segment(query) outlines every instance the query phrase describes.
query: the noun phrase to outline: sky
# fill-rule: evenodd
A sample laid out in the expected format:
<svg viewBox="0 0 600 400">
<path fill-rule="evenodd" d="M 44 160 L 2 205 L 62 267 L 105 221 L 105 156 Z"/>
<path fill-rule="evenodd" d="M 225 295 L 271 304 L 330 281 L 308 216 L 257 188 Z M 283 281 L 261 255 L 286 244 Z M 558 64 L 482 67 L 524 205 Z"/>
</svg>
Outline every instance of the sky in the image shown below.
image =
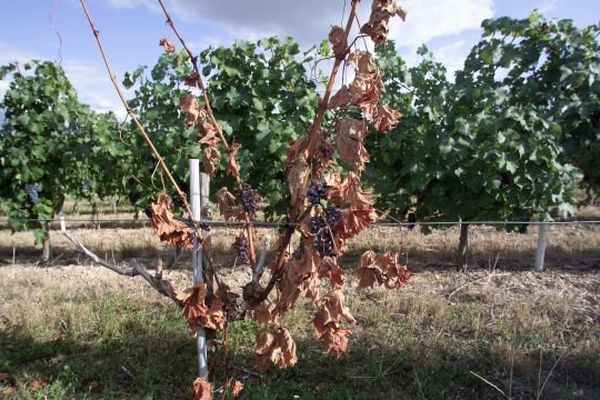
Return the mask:
<svg viewBox="0 0 600 400">
<path fill-rule="evenodd" d="M 60 62 L 78 92 L 80 100 L 100 111 L 112 110 L 123 117 L 124 111 L 111 85 L 92 34 L 78 0 L 1 0 L 3 6 L 0 15 L 0 65 L 15 61 L 22 62 L 33 58 Z M 406 23 L 397 18 L 391 27 L 390 38 L 395 40 L 398 52 L 411 64 L 417 61 L 416 48 L 425 43 L 438 59 L 446 65 L 450 72 L 460 68 L 471 47 L 479 40 L 481 33 L 480 24 L 483 19 L 504 16 L 523 18 L 537 8 L 546 18 L 573 19 L 579 27 L 600 22 L 600 1 L 594 0 L 405 0 L 396 2 L 408 12 Z M 306 49 L 326 39 L 331 25 L 340 24 L 343 12 L 347 13 L 351 0 L 165 0 L 177 25 L 193 51 L 198 52 L 209 46 L 228 45 L 237 40 L 254 40 L 268 36 L 292 36 Z M 163 36 L 175 41 L 156 0 L 86 0 L 117 76 L 121 80 L 124 74 L 140 65 L 153 65 L 163 50 L 157 44 Z M 367 20 L 371 1 L 363 0 L 359 16 L 360 22 Z M 0 80 L 0 97 L 5 92 L 8 83 Z"/>
</svg>

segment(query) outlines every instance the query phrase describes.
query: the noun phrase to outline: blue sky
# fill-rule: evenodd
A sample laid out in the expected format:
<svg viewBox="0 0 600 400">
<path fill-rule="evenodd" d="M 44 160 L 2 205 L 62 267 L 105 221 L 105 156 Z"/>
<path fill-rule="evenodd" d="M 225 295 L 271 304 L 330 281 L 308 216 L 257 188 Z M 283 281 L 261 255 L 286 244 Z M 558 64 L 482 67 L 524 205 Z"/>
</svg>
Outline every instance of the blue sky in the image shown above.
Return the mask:
<svg viewBox="0 0 600 400">
<path fill-rule="evenodd" d="M 62 64 L 79 94 L 81 100 L 100 110 L 113 110 L 124 115 L 105 72 L 94 40 L 78 0 L 20 0 L 4 2 L 0 20 L 0 64 L 32 58 L 58 60 L 60 51 Z M 230 44 L 237 39 L 253 40 L 270 35 L 292 36 L 307 48 L 326 38 L 331 24 L 339 24 L 345 0 L 167 0 L 166 2 L 185 37 L 195 51 L 200 51 L 210 45 Z M 397 22 L 392 26 L 391 37 L 396 40 L 399 52 L 410 61 L 416 61 L 415 50 L 420 43 L 426 43 L 438 58 L 452 70 L 457 69 L 472 45 L 479 40 L 481 19 L 500 16 L 525 17 L 534 9 L 538 9 L 548 18 L 572 18 L 579 27 L 600 22 L 600 0 L 407 0 L 397 2 L 409 12 L 406 23 Z M 142 64 L 152 65 L 161 52 L 158 42 L 162 37 L 174 38 L 166 25 L 155 0 L 87 0 L 118 77 Z M 367 18 L 370 1 L 363 0 L 360 17 L 363 21 Z M 6 82 L 0 82 L 0 96 L 6 88 Z M 346 0 L 346 11 L 351 0 Z M 61 35 L 61 46 L 56 31 Z"/>
</svg>

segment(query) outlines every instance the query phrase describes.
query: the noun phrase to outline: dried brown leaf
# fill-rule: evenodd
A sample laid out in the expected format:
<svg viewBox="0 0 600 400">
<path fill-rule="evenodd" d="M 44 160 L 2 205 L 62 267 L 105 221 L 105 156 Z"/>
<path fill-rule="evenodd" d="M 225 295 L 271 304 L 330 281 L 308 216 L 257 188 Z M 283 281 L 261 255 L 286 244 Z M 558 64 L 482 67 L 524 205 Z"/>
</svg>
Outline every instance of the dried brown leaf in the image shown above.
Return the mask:
<svg viewBox="0 0 600 400">
<path fill-rule="evenodd" d="M 223 308 L 224 304 L 220 297 L 215 297 L 209 309 L 205 303 L 205 299 L 207 294 L 207 288 L 205 283 L 198 283 L 191 289 L 191 293 L 183 302 L 184 308 L 183 313 L 187 320 L 191 330 L 191 334 L 194 336 L 200 328 L 205 328 L 209 329 L 220 330 L 224 328 L 225 320 L 225 316 Z"/>
<path fill-rule="evenodd" d="M 378 132 L 383 133 L 387 133 L 394 129 L 399 122 L 403 115 L 397 110 L 389 108 L 384 106 L 380 106 L 377 112 L 377 115 L 375 119 L 375 126 Z"/>
<path fill-rule="evenodd" d="M 212 396 L 212 387 L 210 383 L 206 379 L 202 378 L 197 378 L 193 383 L 191 396 L 189 400 L 211 400 Z"/>
<path fill-rule="evenodd" d="M 397 15 L 404 21 L 406 17 L 406 12 L 396 4 L 395 0 L 373 0 L 372 5 L 370 18 L 368 22 L 361 28 L 361 32 L 370 36 L 376 46 L 386 41 L 389 33 L 389 26 L 390 18 Z"/>
<path fill-rule="evenodd" d="M 259 333 L 256 341 L 257 345 L 255 352 L 256 358 L 255 366 L 258 371 L 263 372 L 267 370 L 271 363 L 275 365 L 279 368 L 286 368 L 295 365 L 297 361 L 296 350 L 296 345 L 288 330 L 284 328 L 276 328 L 274 331 L 264 330 Z"/>
<path fill-rule="evenodd" d="M 344 272 L 334 259 L 330 257 L 324 257 L 321 261 L 319 266 L 319 270 L 318 275 L 320 279 L 328 279 L 334 289 L 340 288 L 344 285 L 345 279 Z"/>
<path fill-rule="evenodd" d="M 213 177 L 218 168 L 219 163 L 221 158 L 221 154 L 217 148 L 212 146 L 210 147 L 206 147 L 203 151 L 203 160 L 204 172 Z"/>
<path fill-rule="evenodd" d="M 373 207 L 361 208 L 355 208 L 351 207 L 343 210 L 341 218 L 337 226 L 336 239 L 340 239 L 342 242 L 355 236 L 374 222 L 376 221 L 377 216 Z"/>
<path fill-rule="evenodd" d="M 360 176 L 351 170 L 342 182 L 340 173 L 335 173 L 329 176 L 326 182 L 329 187 L 327 198 L 330 201 L 334 202 L 336 205 L 341 206 L 348 204 L 357 209 L 363 209 L 371 207 L 373 204 L 372 192 L 362 188 L 361 183 Z"/>
<path fill-rule="evenodd" d="M 374 252 L 369 250 L 362 255 L 358 266 L 355 270 L 355 274 L 359 277 L 358 289 L 373 287 L 375 283 L 382 285 L 389 289 L 395 289 L 403 287 L 408 281 L 412 274 L 405 266 L 399 264 L 397 252 L 388 252 L 383 255 L 377 256 Z"/>
<path fill-rule="evenodd" d="M 180 105 L 181 110 L 186 116 L 185 124 L 188 126 L 194 125 L 199 118 L 202 111 L 195 96 L 189 94 L 181 100 Z"/>
<path fill-rule="evenodd" d="M 332 45 L 334 55 L 339 58 L 343 56 L 348 46 L 344 29 L 338 26 L 332 26 L 329 35 L 329 40 Z"/>
<path fill-rule="evenodd" d="M 217 200 L 219 211 L 223 217 L 227 221 L 234 220 L 240 221 L 244 220 L 244 214 L 242 209 L 234 195 L 230 193 L 226 187 L 222 187 L 217 193 Z"/>
<path fill-rule="evenodd" d="M 279 320 L 296 302 L 300 295 L 304 295 L 311 298 L 316 298 L 318 295 L 318 271 L 320 260 L 318 253 L 315 251 L 311 240 L 307 240 L 303 239 L 301 244 L 303 248 L 301 259 L 294 259 L 288 262 L 286 268 L 284 277 L 279 286 L 280 291 L 280 295 L 273 314 L 274 320 Z"/>
<path fill-rule="evenodd" d="M 310 168 L 307 162 L 303 158 L 299 158 L 292 162 L 287 175 L 288 185 L 290 196 L 290 205 L 292 212 L 298 215 L 300 214 L 305 205 L 306 194 L 308 189 L 310 174 Z"/>
<path fill-rule="evenodd" d="M 243 390 L 244 388 L 244 386 L 242 382 L 238 380 L 234 380 L 231 388 L 233 399 L 237 399 Z"/>
<path fill-rule="evenodd" d="M 236 156 L 241 148 L 241 144 L 237 143 L 238 142 L 234 142 L 230 145 L 228 153 L 229 155 L 228 168 L 227 170 L 229 174 L 237 178 L 240 178 L 239 166 L 236 160 Z"/>
<path fill-rule="evenodd" d="M 355 50 L 349 54 L 347 62 L 352 65 L 357 73 L 362 74 L 378 74 L 378 69 L 374 60 L 372 56 L 368 52 L 359 50 Z"/>
<path fill-rule="evenodd" d="M 319 301 L 319 308 L 313 320 L 316 335 L 318 340 L 324 342 L 326 346 L 326 353 L 338 357 L 345 352 L 347 348 L 348 338 L 351 332 L 349 329 L 341 328 L 340 324 L 344 321 L 351 324 L 356 322 L 349 310 L 344 304 L 344 297 L 340 287 L 331 291 Z"/>
<path fill-rule="evenodd" d="M 174 215 L 171 211 L 171 202 L 169 196 L 163 193 L 164 194 L 159 195 L 158 202 L 151 205 L 151 225 L 158 234 L 161 241 L 166 241 L 177 247 L 188 248 L 192 246 L 192 230 L 184 223 L 175 219 Z"/>
<path fill-rule="evenodd" d="M 352 97 L 348 86 L 344 85 L 331 97 L 327 105 L 329 109 L 344 108 L 348 106 L 352 101 Z"/>
<path fill-rule="evenodd" d="M 208 121 L 203 114 L 204 114 L 205 110 L 199 108 L 198 117 L 202 121 L 199 125 L 198 129 L 200 136 L 199 144 L 205 144 L 212 147 L 216 147 L 220 141 L 218 131 L 216 126 Z"/>
<path fill-rule="evenodd" d="M 363 141 L 368 132 L 367 127 L 365 122 L 350 118 L 344 117 L 338 123 L 336 138 L 336 144 L 340 158 L 344 162 L 350 163 L 354 169 L 360 171 L 364 170 L 366 164 L 369 160 L 369 155 L 363 143 Z"/>
<path fill-rule="evenodd" d="M 169 39 L 165 38 L 164 38 L 160 40 L 159 45 L 163 47 L 166 53 L 169 54 L 173 53 L 176 49 L 176 47 Z"/>
</svg>

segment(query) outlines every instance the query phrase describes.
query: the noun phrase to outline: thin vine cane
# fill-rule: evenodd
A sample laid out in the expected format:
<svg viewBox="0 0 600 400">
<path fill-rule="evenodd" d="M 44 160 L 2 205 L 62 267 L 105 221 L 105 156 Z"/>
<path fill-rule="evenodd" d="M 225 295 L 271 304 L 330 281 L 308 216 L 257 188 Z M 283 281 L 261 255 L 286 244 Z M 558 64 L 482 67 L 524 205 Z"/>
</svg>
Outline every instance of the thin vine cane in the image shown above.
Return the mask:
<svg viewBox="0 0 600 400">
<path fill-rule="evenodd" d="M 85 0 L 79 0 L 83 9 L 98 46 L 105 66 L 109 75 L 111 81 L 122 103 L 137 129 L 147 143 L 158 162 L 167 175 L 175 190 L 182 201 L 191 220 L 193 229 L 201 243 L 204 251 L 208 256 L 210 250 L 203 239 L 203 236 L 198 226 L 197 221 L 194 220 L 190 205 L 185 194 L 180 188 L 173 176 L 168 166 L 136 116 L 133 112 L 126 100 L 109 61 L 102 43 L 99 30 L 97 29 Z M 209 269 L 220 287 L 220 280 L 213 266 L 211 257 L 207 257 Z"/>
<path fill-rule="evenodd" d="M 158 0 L 166 19 L 167 24 L 171 28 L 189 57 L 197 77 L 196 81 L 197 87 L 201 90 L 205 104 L 206 110 L 212 123 L 216 128 L 219 137 L 227 151 L 229 157 L 235 160 L 235 156 L 224 135 L 221 127 L 214 115 L 208 96 L 197 62 L 197 57 L 194 56 L 174 22 L 163 1 L 164 0 Z M 256 261 L 254 242 L 252 232 L 252 222 L 247 212 L 244 211 L 248 240 L 250 264 L 255 265 Z M 233 174 L 239 190 L 242 190 L 242 182 L 239 174 Z"/>
</svg>

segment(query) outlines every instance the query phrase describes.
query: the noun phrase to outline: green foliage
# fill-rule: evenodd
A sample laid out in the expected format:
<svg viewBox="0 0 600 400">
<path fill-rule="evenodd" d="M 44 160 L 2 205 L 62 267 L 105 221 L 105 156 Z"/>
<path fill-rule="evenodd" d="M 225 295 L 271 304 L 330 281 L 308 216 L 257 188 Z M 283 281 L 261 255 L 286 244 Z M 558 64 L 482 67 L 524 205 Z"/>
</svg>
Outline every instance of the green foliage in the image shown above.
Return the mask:
<svg viewBox="0 0 600 400">
<path fill-rule="evenodd" d="M 284 214 L 286 206 L 284 180 L 285 157 L 288 143 L 304 132 L 313 115 L 316 103 L 315 85 L 309 81 L 303 63 L 310 61 L 309 54 L 300 52 L 299 44 L 290 39 L 281 42 L 275 37 L 256 42 L 238 42 L 230 47 L 208 48 L 200 54 L 201 72 L 208 78 L 207 87 L 212 108 L 223 128 L 224 134 L 230 143 L 235 140 L 243 146 L 237 156 L 243 180 L 259 190 L 260 194 L 268 200 L 267 214 L 271 216 Z M 184 51 L 171 54 L 163 54 L 152 69 L 149 77 L 145 76 L 145 66 L 125 75 L 124 84 L 130 88 L 135 87 L 134 97 L 129 102 L 158 149 L 163 150 L 166 162 L 173 168 L 174 175 L 180 179 L 182 188 L 186 188 L 187 164 L 189 157 L 202 158 L 198 131 L 193 127 L 186 127 L 180 109 L 180 102 L 192 89 L 181 84 L 192 72 Z M 156 162 L 146 151 L 131 154 L 131 168 L 134 178 L 129 180 L 138 205 L 144 205 L 153 200 L 162 183 L 160 178 L 162 171 L 156 169 Z M 233 187 L 233 179 L 225 174 L 225 155 L 211 185 L 218 188 L 224 185 Z M 141 138 L 133 131 L 135 127 L 130 125 L 126 140 L 134 147 L 144 148 Z"/>
<path fill-rule="evenodd" d="M 192 72 L 186 54 L 182 51 L 169 54 L 162 54 L 147 76 L 147 67 L 140 67 L 134 71 L 126 73 L 123 82 L 125 87 L 134 91 L 133 95 L 128 102 L 134 113 L 142 123 L 147 133 L 170 167 L 175 177 L 180 179 L 177 184 L 183 189 L 187 188 L 188 158 L 201 158 L 200 145 L 196 143 L 197 135 L 194 130 L 185 126 L 183 117 L 180 113 L 180 101 L 188 91 L 180 82 Z M 147 145 L 134 124 L 131 122 L 123 126 L 119 139 L 112 138 L 107 144 L 113 146 L 112 151 L 120 156 L 121 164 L 116 172 L 126 189 L 133 204 L 143 208 L 156 199 L 157 192 L 166 188 L 167 180 Z"/>
<path fill-rule="evenodd" d="M 208 90 L 216 117 L 221 121 L 229 141 L 234 139 L 243 146 L 238 155 L 242 179 L 258 189 L 260 193 L 268 202 L 266 213 L 271 216 L 285 212 L 287 204 L 285 197 L 287 190 L 284 185 L 286 151 L 289 143 L 305 132 L 314 115 L 317 99 L 314 85 L 308 78 L 304 64 L 312 59 L 308 52 L 301 53 L 299 45 L 289 38 L 282 42 L 273 37 L 256 42 L 237 42 L 231 47 L 210 48 L 202 52 L 200 58 L 204 65 L 203 74 L 209 77 Z M 228 182 L 217 176 L 217 186 Z"/>
<path fill-rule="evenodd" d="M 378 152 L 374 155 L 370 174 L 380 194 L 379 205 L 400 218 L 411 212 L 418 219 L 513 219 L 554 216 L 565 217 L 573 211 L 574 198 L 573 191 L 580 176 L 579 170 L 571 164 L 581 165 L 576 159 L 563 156 L 564 145 L 569 139 L 585 137 L 593 144 L 596 133 L 576 133 L 571 126 L 593 127 L 593 120 L 582 115 L 568 100 L 578 96 L 561 82 L 576 78 L 570 73 L 566 75 L 559 65 L 567 61 L 552 58 L 554 54 L 567 54 L 573 51 L 569 40 L 555 40 L 547 33 L 573 26 L 563 21 L 547 24 L 536 13 L 524 21 L 505 18 L 483 21 L 484 35 L 467 58 L 463 69 L 457 72 L 455 82 L 448 81 L 445 70 L 426 49 L 421 49 L 422 62 L 410 70 L 395 53 L 391 44 L 379 53 L 387 83 L 394 89 L 388 91 L 386 96 L 391 105 L 405 112 L 404 120 L 391 135 L 380 140 Z M 580 57 L 580 70 L 596 70 Z M 589 88 L 587 99 L 596 101 Z M 573 149 L 583 150 L 581 146 L 573 145 Z M 587 83 L 596 81 L 586 76 Z M 407 82 L 408 87 L 402 87 L 401 82 Z M 555 73 L 562 70 L 564 76 Z"/>
<path fill-rule="evenodd" d="M 542 111 L 553 128 L 564 151 L 562 159 L 575 165 L 583 172 L 583 181 L 588 189 L 600 192 L 600 170 L 597 159 L 600 149 L 600 100 L 598 96 L 600 92 L 600 45 L 597 38 L 600 33 L 600 26 L 596 24 L 582 29 L 576 28 L 570 20 L 559 20 L 545 21 L 538 13 L 533 13 L 527 20 L 516 20 L 507 18 L 484 21 L 485 37 L 482 43 L 483 51 L 489 53 L 493 51 L 506 63 L 500 67 L 510 67 L 510 71 L 504 78 L 496 76 L 496 79 L 509 88 L 512 96 L 520 103 Z"/>
<path fill-rule="evenodd" d="M 33 229 L 37 244 L 39 244 L 48 236 L 40 220 L 52 218 L 62 207 L 66 194 L 82 197 L 90 196 L 97 185 L 99 172 L 98 165 L 91 166 L 89 159 L 97 145 L 97 137 L 106 134 L 111 116 L 98 116 L 78 101 L 75 91 L 60 66 L 51 62 L 33 61 L 20 65 L 15 63 L 0 67 L 0 78 L 10 80 L 9 88 L 0 106 L 5 112 L 5 120 L 0 130 L 0 202 L 3 213 L 9 217 L 11 228 L 15 230 Z M 35 203 L 30 200 L 26 192 L 26 186 L 35 184 L 40 185 L 39 201 Z M 95 149 L 96 154 L 103 153 Z"/>
</svg>

